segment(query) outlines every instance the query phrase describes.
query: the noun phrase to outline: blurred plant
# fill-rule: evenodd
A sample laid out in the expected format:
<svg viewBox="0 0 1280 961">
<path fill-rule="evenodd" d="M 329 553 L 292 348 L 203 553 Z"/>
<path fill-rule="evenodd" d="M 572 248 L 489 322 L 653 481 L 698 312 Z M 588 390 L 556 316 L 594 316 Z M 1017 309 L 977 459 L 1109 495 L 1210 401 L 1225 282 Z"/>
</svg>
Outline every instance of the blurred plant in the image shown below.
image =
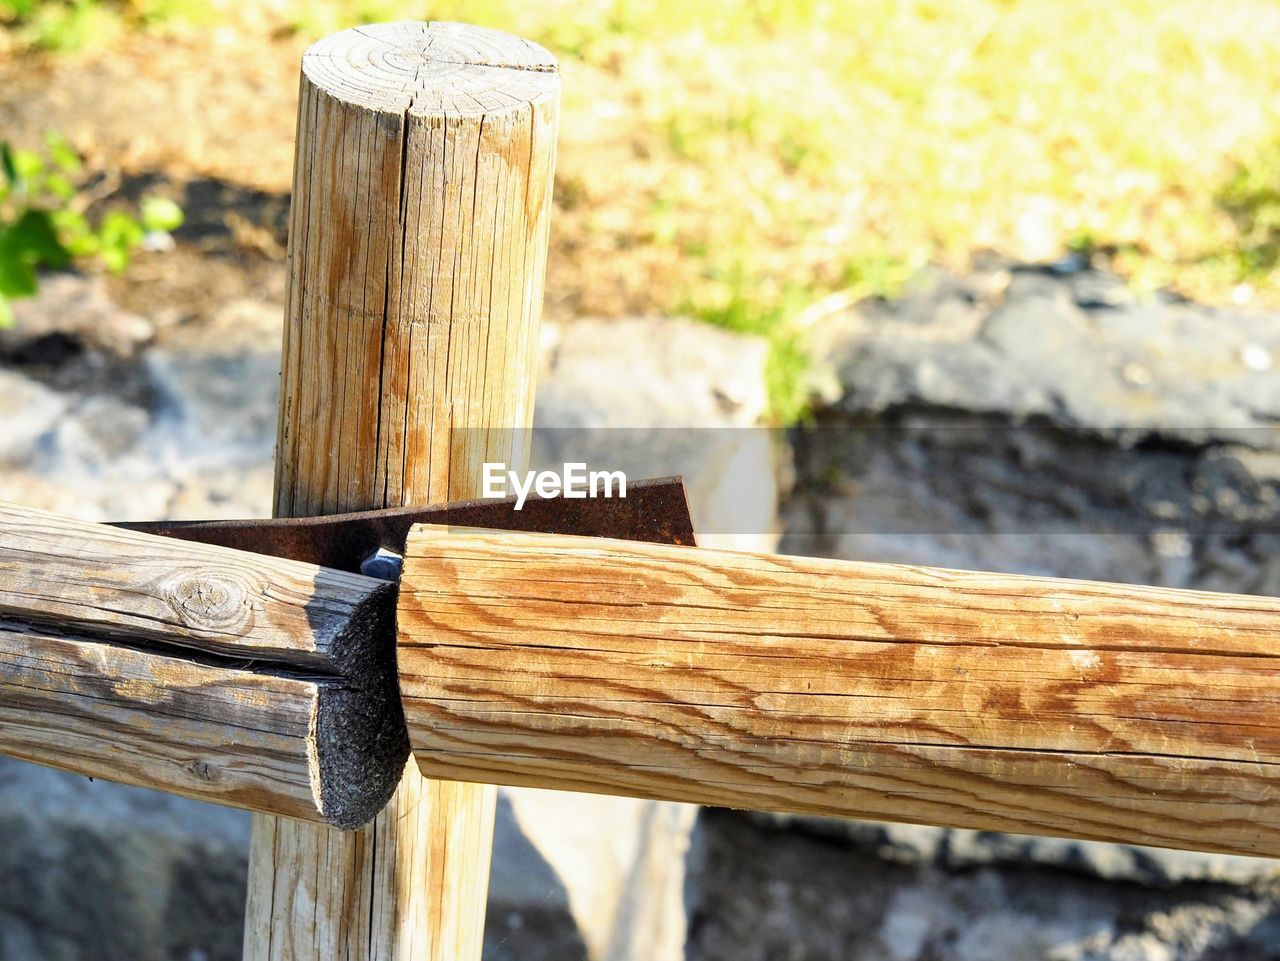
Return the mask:
<svg viewBox="0 0 1280 961">
<path fill-rule="evenodd" d="M 216 21 L 206 0 L 0 0 L 0 26 L 9 28 L 20 46 L 59 52 L 73 51 L 91 45 L 102 46 L 117 38 L 128 28 L 147 28 L 178 23 L 208 25 Z"/>
<path fill-rule="evenodd" d="M 1272 143 L 1255 152 L 1238 168 L 1219 193 L 1218 201 L 1235 222 L 1240 234 L 1235 266 L 1239 280 L 1245 280 L 1274 271 L 1280 264 L 1280 143 Z"/>
<path fill-rule="evenodd" d="M 103 39 L 118 32 L 117 17 L 98 0 L 0 0 L 0 23 L 13 30 L 15 37 L 22 45 L 57 51 L 75 50 L 85 45 L 90 38 Z"/>
<path fill-rule="evenodd" d="M 163 235 L 182 224 L 183 212 L 173 201 L 159 197 L 143 197 L 136 211 L 110 210 L 93 226 L 85 212 L 93 198 L 75 179 L 82 171 L 81 158 L 62 136 L 50 133 L 45 139 L 45 153 L 12 148 L 7 142 L 0 142 L 0 328 L 12 322 L 11 301 L 37 293 L 39 268 L 65 269 L 77 258 L 94 258 L 114 274 L 124 271 L 133 252 L 152 234 Z"/>
</svg>

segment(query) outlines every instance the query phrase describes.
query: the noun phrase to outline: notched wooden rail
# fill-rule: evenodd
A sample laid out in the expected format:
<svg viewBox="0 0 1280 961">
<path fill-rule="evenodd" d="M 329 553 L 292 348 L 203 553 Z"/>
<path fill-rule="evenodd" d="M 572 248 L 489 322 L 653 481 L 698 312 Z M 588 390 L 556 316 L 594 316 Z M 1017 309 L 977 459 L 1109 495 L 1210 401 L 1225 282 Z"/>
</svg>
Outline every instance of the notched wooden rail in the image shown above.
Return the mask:
<svg viewBox="0 0 1280 961">
<path fill-rule="evenodd" d="M 420 527 L 410 537 L 401 587 L 398 652 L 401 687 L 415 757 L 427 775 L 721 805 L 1067 836 L 1244 854 L 1280 855 L 1280 599 L 1052 579 L 746 554 L 580 538 Z"/>
<path fill-rule="evenodd" d="M 353 827 L 366 822 L 385 804 L 402 772 L 407 746 L 389 642 L 394 615 L 394 586 L 380 581 L 289 561 L 78 522 L 0 503 L 0 752 L 80 773 L 263 811 Z"/>
</svg>

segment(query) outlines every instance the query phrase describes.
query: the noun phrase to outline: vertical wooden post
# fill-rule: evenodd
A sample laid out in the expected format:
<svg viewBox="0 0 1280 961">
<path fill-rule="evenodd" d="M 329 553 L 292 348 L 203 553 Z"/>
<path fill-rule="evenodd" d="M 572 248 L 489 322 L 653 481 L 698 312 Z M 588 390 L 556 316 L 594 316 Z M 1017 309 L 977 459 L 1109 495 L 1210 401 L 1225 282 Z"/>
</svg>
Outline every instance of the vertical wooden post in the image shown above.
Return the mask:
<svg viewBox="0 0 1280 961">
<path fill-rule="evenodd" d="M 289 249 L 288 313 L 283 347 L 275 506 L 277 516 L 296 516 L 479 496 L 482 461 L 525 464 L 532 410 L 557 124 L 559 81 L 555 60 L 542 48 L 507 34 L 456 24 L 406 22 L 355 28 L 314 44 L 303 59 Z M 282 818 L 254 818 L 244 955 L 251 961 L 475 961 L 481 950 L 495 795 L 492 787 L 424 780 L 411 765 L 392 802 L 370 827 L 348 833 Z"/>
</svg>

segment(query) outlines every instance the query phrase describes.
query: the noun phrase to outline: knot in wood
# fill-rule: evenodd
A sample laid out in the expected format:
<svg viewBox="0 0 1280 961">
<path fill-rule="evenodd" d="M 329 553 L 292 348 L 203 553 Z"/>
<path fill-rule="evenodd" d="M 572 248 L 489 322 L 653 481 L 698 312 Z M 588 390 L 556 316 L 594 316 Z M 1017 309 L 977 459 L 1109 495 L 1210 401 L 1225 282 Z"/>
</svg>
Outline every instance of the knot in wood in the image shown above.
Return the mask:
<svg viewBox="0 0 1280 961">
<path fill-rule="evenodd" d="M 207 782 L 215 782 L 218 778 L 218 772 L 216 768 L 207 761 L 199 760 L 193 760 L 188 765 L 188 770 L 193 776 L 202 781 Z"/>
<path fill-rule="evenodd" d="M 163 586 L 162 593 L 165 600 L 188 628 L 223 633 L 241 633 L 247 628 L 252 618 L 253 607 L 251 587 L 238 572 L 201 569 L 182 573 L 173 577 Z"/>
</svg>

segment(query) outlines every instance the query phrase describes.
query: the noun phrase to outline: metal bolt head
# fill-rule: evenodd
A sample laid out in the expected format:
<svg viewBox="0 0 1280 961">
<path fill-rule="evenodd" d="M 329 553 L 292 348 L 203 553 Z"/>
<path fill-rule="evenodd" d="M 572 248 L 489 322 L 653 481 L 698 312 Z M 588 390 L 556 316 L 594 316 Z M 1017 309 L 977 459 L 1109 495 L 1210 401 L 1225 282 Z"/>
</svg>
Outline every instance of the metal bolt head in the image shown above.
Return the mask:
<svg viewBox="0 0 1280 961">
<path fill-rule="evenodd" d="M 403 566 L 403 557 L 399 554 L 384 547 L 380 547 L 361 561 L 360 571 L 363 575 L 389 581 L 398 581 L 401 575 Z"/>
</svg>

